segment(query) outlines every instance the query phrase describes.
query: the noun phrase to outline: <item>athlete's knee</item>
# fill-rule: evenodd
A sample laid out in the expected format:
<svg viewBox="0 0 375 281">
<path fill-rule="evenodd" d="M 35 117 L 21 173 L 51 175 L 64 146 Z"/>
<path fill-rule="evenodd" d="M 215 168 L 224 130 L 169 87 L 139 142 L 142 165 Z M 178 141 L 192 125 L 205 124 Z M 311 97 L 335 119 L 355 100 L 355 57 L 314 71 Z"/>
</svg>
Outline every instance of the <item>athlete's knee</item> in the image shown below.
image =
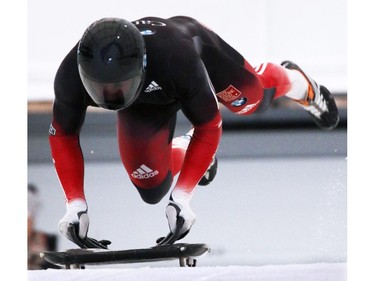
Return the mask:
<svg viewBox="0 0 375 281">
<path fill-rule="evenodd" d="M 160 202 L 168 192 L 171 186 L 173 179 L 172 174 L 173 173 L 169 172 L 168 173 L 164 180 L 158 185 L 152 188 L 143 188 L 134 184 L 138 191 L 143 201 L 149 204 L 156 204 Z"/>
</svg>

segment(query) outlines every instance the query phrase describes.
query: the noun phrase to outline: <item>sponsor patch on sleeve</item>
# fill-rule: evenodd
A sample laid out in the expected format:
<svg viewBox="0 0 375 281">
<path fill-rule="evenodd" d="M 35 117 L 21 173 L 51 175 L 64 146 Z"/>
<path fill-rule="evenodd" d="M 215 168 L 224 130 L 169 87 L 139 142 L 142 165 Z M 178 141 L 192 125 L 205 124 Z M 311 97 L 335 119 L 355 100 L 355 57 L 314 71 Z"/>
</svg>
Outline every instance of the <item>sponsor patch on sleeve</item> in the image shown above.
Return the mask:
<svg viewBox="0 0 375 281">
<path fill-rule="evenodd" d="M 236 88 L 232 85 L 229 86 L 229 87 L 222 91 L 216 94 L 217 96 L 223 100 L 223 101 L 228 102 L 235 100 L 237 97 L 241 95 L 241 92 Z"/>
</svg>

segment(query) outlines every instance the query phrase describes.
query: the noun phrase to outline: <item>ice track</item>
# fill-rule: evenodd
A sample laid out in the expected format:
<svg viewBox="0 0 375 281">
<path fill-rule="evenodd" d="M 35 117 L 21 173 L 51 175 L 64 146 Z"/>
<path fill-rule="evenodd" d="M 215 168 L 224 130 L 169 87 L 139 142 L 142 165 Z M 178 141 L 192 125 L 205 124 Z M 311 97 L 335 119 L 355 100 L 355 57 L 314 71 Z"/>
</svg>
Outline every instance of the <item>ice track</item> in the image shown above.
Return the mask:
<svg viewBox="0 0 375 281">
<path fill-rule="evenodd" d="M 150 267 L 128 268 L 93 268 L 82 270 L 56 270 L 52 269 L 46 270 L 28 271 L 28 281 L 101 281 L 105 280 L 112 281 L 148 281 L 152 280 L 163 281 L 189 281 L 228 281 L 303 281 L 342 281 L 346 280 L 346 263 L 320 263 L 316 264 L 302 264 L 280 265 L 252 266 L 217 266 L 188 268 L 172 267 Z"/>
</svg>

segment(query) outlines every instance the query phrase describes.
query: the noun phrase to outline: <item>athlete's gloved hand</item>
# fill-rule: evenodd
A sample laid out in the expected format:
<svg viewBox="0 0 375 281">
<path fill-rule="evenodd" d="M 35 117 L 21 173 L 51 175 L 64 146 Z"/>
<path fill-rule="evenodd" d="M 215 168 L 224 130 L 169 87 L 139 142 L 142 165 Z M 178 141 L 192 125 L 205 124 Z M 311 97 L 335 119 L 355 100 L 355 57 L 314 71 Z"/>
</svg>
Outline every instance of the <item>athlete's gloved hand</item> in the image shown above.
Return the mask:
<svg viewBox="0 0 375 281">
<path fill-rule="evenodd" d="M 179 190 L 174 190 L 171 195 L 169 204 L 166 209 L 166 214 L 168 221 L 170 232 L 166 237 L 161 237 L 156 241 L 158 245 L 173 244 L 174 242 L 183 238 L 188 234 L 193 224 L 195 223 L 196 217 L 192 210 L 190 206 L 190 201 L 192 196 L 191 193 Z"/>
<path fill-rule="evenodd" d="M 89 218 L 87 212 L 87 205 L 85 201 L 81 199 L 77 199 L 70 202 L 66 204 L 66 212 L 63 218 L 59 222 L 59 229 L 62 234 L 68 239 L 76 244 L 82 248 L 100 248 L 107 249 L 107 247 L 111 242 L 107 240 L 98 241 L 92 238 L 87 237 L 87 233 L 89 228 Z"/>
</svg>

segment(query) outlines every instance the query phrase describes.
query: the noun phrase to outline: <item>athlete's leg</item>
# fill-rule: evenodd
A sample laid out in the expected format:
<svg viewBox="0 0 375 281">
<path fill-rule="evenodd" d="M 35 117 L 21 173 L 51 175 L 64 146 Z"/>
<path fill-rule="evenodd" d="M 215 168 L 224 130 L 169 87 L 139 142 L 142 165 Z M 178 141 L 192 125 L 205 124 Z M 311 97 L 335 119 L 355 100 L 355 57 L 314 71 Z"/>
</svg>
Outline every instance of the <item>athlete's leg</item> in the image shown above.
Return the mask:
<svg viewBox="0 0 375 281">
<path fill-rule="evenodd" d="M 190 130 L 190 131 L 183 135 L 172 139 L 172 173 L 174 177 L 179 171 L 180 173 L 183 164 L 186 152 L 193 134 L 193 129 Z"/>
<path fill-rule="evenodd" d="M 305 100 L 309 85 L 307 80 L 300 72 L 291 70 L 280 65 L 272 63 L 264 63 L 255 68 L 248 63 L 244 57 L 217 35 L 204 27 L 200 26 L 200 31 L 202 43 L 201 46 L 201 56 L 217 93 L 218 100 L 234 113 L 246 115 L 259 111 L 264 111 L 271 104 L 273 100 L 284 95 L 295 100 Z"/>
<path fill-rule="evenodd" d="M 272 63 L 264 63 L 255 68 L 249 64 L 241 54 L 227 43 L 218 35 L 195 20 L 191 19 L 177 17 L 176 19 L 180 21 L 187 21 L 190 33 L 193 38 L 198 51 L 206 67 L 214 87 L 217 93 L 218 100 L 234 113 L 239 114 L 248 115 L 257 111 L 265 111 L 275 98 L 286 96 L 302 103 L 309 99 L 310 80 L 300 71 Z"/>
<path fill-rule="evenodd" d="M 281 66 L 271 63 L 263 63 L 256 68 L 256 71 L 265 88 L 273 87 L 277 90 L 274 99 L 284 95 L 296 101 L 308 112 L 309 112 L 316 124 L 323 129 L 331 130 L 337 126 L 339 119 L 337 107 L 333 97 L 329 90 L 323 86 L 321 86 L 307 75 L 302 70 L 298 65 L 290 61 L 283 61 Z M 246 62 L 247 69 L 252 67 Z"/>
<path fill-rule="evenodd" d="M 122 110 L 118 112 L 118 139 L 120 154 L 122 161 L 131 181 L 136 187 L 144 201 L 150 204 L 156 204 L 168 193 L 175 173 L 177 172 L 173 169 L 172 152 L 172 139 L 174 131 L 176 119 L 177 106 L 167 106 L 159 107 L 144 105 L 133 106 L 129 109 Z"/>
<path fill-rule="evenodd" d="M 269 63 L 263 63 L 255 67 L 255 71 L 259 78 L 264 88 L 275 88 L 275 94 L 274 99 L 278 98 L 285 95 L 290 98 L 297 100 L 304 100 L 308 89 L 308 85 L 307 81 L 300 72 L 290 70 L 285 68 L 280 65 L 268 62 Z M 253 67 L 245 60 L 245 68 L 252 72 Z"/>
<path fill-rule="evenodd" d="M 236 114 L 250 114 L 256 111 L 261 104 L 264 97 L 264 89 L 260 79 L 253 69 L 250 71 L 243 66 L 244 59 L 241 60 L 241 64 L 238 60 L 234 60 L 221 50 L 214 46 L 204 46 L 201 55 L 203 61 L 205 65 L 213 86 L 215 89 L 218 101 L 228 108 L 231 111 Z"/>
</svg>

